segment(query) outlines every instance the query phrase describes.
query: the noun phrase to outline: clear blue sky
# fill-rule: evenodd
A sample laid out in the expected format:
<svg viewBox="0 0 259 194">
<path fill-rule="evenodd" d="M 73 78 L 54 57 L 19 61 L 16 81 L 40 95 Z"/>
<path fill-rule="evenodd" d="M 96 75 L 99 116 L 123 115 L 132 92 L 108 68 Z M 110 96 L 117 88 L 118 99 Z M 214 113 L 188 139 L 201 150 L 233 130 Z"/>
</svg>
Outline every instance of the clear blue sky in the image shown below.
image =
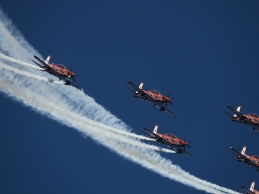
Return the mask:
<svg viewBox="0 0 259 194">
<path fill-rule="evenodd" d="M 133 128 L 133 132 L 139 134 L 143 127 L 153 128 L 155 124 L 160 124 L 160 132 L 171 132 L 182 138 L 187 137 L 192 148 L 187 150 L 195 157 L 172 154 L 161 154 L 188 172 L 202 179 L 233 190 L 242 185 L 250 186 L 252 181 L 259 182 L 258 173 L 252 168 L 238 162 L 228 152 L 231 145 L 240 151 L 245 144 L 249 155 L 259 155 L 258 141 L 259 134 L 249 128 L 232 122 L 221 110 L 227 110 L 226 105 L 236 106 L 243 105 L 242 113 L 259 112 L 258 96 L 259 68 L 259 20 L 259 1 L 86 1 L 26 1 L 4 1 L 0 4 L 4 11 L 32 46 L 44 57 L 51 54 L 53 63 L 62 63 L 74 70 L 81 76 L 77 78 L 77 84 L 83 88 L 85 92 L 108 110 Z M 10 99 L 1 92 L 0 163 L 0 193 L 159 193 L 163 192 L 178 193 L 204 193 L 163 177 L 117 155 L 74 130 L 45 117 Z M 165 94 L 171 93 L 175 99 L 170 109 L 178 116 L 172 117 L 154 108 L 149 104 L 133 98 L 125 88 L 129 79 L 136 84 L 145 82 L 144 89 L 156 89 Z"/>
</svg>

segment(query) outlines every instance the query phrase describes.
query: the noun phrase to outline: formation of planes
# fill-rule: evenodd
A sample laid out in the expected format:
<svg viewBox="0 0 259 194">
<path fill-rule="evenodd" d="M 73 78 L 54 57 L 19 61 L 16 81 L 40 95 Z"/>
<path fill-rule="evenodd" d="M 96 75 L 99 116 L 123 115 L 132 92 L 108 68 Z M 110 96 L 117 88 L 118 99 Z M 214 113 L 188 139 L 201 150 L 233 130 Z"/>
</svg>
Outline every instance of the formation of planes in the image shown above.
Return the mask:
<svg viewBox="0 0 259 194">
<path fill-rule="evenodd" d="M 139 86 L 136 85 L 130 81 L 127 82 L 133 87 L 135 91 L 127 87 L 124 87 L 132 93 L 134 97 L 151 103 L 155 107 L 156 107 L 161 111 L 165 112 L 172 116 L 176 116 L 173 112 L 167 108 L 167 104 L 173 104 L 170 97 L 162 94 L 156 90 L 143 90 L 144 83 L 142 81 Z M 189 148 L 188 142 L 179 138 L 175 135 L 171 133 L 163 134 L 159 133 L 158 130 L 159 126 L 157 124 L 152 131 L 147 128 L 141 131 L 145 136 L 156 141 L 161 144 L 166 146 L 170 149 L 179 154 L 184 154 L 188 156 L 193 156 L 185 150 L 188 146 Z M 61 64 L 51 64 L 50 61 L 51 56 L 48 56 L 45 62 L 38 57 L 34 56 L 37 61 L 31 60 L 36 64 L 44 71 L 48 72 L 48 73 L 57 77 L 64 82 L 65 85 L 70 85 L 78 89 L 83 90 L 75 84 L 75 78 L 76 74 Z M 222 111 L 229 116 L 233 122 L 236 122 L 250 126 L 254 130 L 259 131 L 259 115 L 254 113 L 246 114 L 241 114 L 241 106 L 238 106 L 236 110 L 232 106 L 227 106 L 234 114 L 233 116 L 225 111 Z M 258 173 L 259 169 L 259 156 L 255 155 L 251 156 L 245 153 L 247 148 L 248 147 L 244 146 L 241 152 L 232 147 L 230 152 L 236 159 L 239 162 L 245 163 L 246 165 L 251 166 L 257 170 Z M 249 194 L 259 194 L 259 192 L 255 188 L 255 182 L 252 183 L 249 189 L 241 185 L 241 189 L 244 193 Z M 73 79 L 73 83 L 70 79 Z"/>
<path fill-rule="evenodd" d="M 233 122 L 236 122 L 247 125 L 258 132 L 259 132 L 259 115 L 255 114 L 256 113 L 242 114 L 241 111 L 242 106 L 238 106 L 236 110 L 232 107 L 228 105 L 227 108 L 228 108 L 235 114 L 233 115 L 232 115 L 223 110 L 223 112 L 228 115 Z M 246 150 L 247 148 L 245 145 L 241 151 L 241 152 L 232 147 L 230 147 L 231 151 L 229 151 L 236 159 L 239 162 L 241 162 L 256 169 L 258 173 L 259 169 L 259 156 L 257 155 L 250 155 L 246 154 Z M 249 189 L 244 186 L 241 186 L 240 190 L 241 189 L 243 193 L 248 194 L 259 194 L 259 191 L 255 190 L 255 182 L 252 182 L 252 183 Z"/>
<path fill-rule="evenodd" d="M 150 102 L 153 106 L 158 108 L 160 111 L 164 111 L 173 116 L 175 116 L 175 114 L 167 108 L 167 103 L 172 104 L 171 98 L 162 94 L 156 90 L 149 90 L 147 91 L 143 89 L 144 82 L 141 82 L 139 86 L 136 85 L 130 81 L 127 82 L 135 89 L 133 90 L 127 87 L 124 87 L 132 93 L 134 97 L 146 101 Z M 164 145 L 179 154 L 184 154 L 189 156 L 193 156 L 191 154 L 185 151 L 185 147 L 190 147 L 186 141 L 179 138 L 172 133 L 162 134 L 158 133 L 158 125 L 156 125 L 153 131 L 149 130 L 148 128 L 144 128 L 142 132 L 145 136 L 158 142 L 159 143 Z M 222 111 L 230 117 L 232 121 L 247 125 L 258 132 L 259 132 L 259 115 L 254 113 L 248 114 L 243 114 L 239 111 L 241 111 L 241 106 L 238 106 L 236 110 L 232 106 L 227 106 L 234 114 L 233 116 L 225 111 Z M 259 169 L 259 156 L 251 156 L 246 153 L 246 145 L 240 152 L 231 146 L 231 154 L 234 155 L 237 161 L 244 163 L 249 166 L 251 166 L 257 170 L 258 173 Z M 249 189 L 244 186 L 241 186 L 242 191 L 247 194 L 259 194 L 259 191 L 255 190 L 255 182 L 251 182 L 253 183 Z"/>
<path fill-rule="evenodd" d="M 175 114 L 167 108 L 167 103 L 172 104 L 170 97 L 165 96 L 156 90 L 145 91 L 143 88 L 144 82 L 140 83 L 139 87 L 130 81 L 128 82 L 136 91 L 131 90 L 130 88 L 126 87 L 133 95 L 135 98 L 139 98 L 145 101 L 149 102 L 155 106 L 160 110 L 168 113 L 173 116 L 175 116 Z M 41 71 L 45 71 L 52 75 L 57 77 L 64 82 L 65 85 L 70 85 L 80 90 L 82 89 L 69 79 L 71 78 L 75 81 L 74 77 L 77 76 L 75 73 L 68 69 L 64 65 L 58 64 L 51 64 L 50 61 L 51 56 L 48 56 L 45 61 L 41 60 L 39 57 L 35 56 L 34 57 L 38 61 L 31 60 L 43 70 Z M 185 151 L 185 146 L 190 147 L 186 141 L 182 140 L 174 135 L 169 133 L 167 134 L 162 134 L 158 133 L 158 126 L 157 124 L 153 132 L 146 128 L 145 129 L 145 135 L 152 139 L 153 139 L 160 143 L 165 145 L 177 153 L 181 154 L 185 154 L 189 156 L 193 156 L 191 154 Z"/>
<path fill-rule="evenodd" d="M 175 114 L 166 107 L 168 103 L 172 105 L 171 98 L 162 94 L 156 90 L 143 90 L 144 82 L 141 82 L 139 86 L 136 85 L 130 81 L 127 82 L 133 87 L 135 91 L 134 91 L 127 87 L 124 87 L 127 89 L 132 93 L 135 98 L 138 98 L 144 101 L 150 102 L 153 106 L 159 108 L 160 111 L 166 112 L 170 115 L 175 116 Z M 153 131 L 149 130 L 148 128 L 144 128 L 144 131 L 140 131 L 149 138 L 154 140 L 161 144 L 165 145 L 176 153 L 180 154 L 184 154 L 189 156 L 193 156 L 191 154 L 185 151 L 185 147 L 190 147 L 187 142 L 179 138 L 178 137 L 171 133 L 166 134 L 162 134 L 158 133 L 158 125 L 156 125 Z"/>
</svg>

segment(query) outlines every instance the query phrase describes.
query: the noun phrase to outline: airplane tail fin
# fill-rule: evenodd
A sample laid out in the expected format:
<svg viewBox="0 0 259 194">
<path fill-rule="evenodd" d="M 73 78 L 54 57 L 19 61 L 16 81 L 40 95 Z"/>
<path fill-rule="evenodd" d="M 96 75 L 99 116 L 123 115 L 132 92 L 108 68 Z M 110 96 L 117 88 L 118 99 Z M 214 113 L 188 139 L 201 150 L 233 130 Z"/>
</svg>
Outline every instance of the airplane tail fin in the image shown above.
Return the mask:
<svg viewBox="0 0 259 194">
<path fill-rule="evenodd" d="M 156 125 L 153 131 L 154 134 L 157 134 L 158 130 L 158 125 Z"/>
<path fill-rule="evenodd" d="M 139 86 L 140 89 L 142 89 L 144 84 L 144 82 L 141 82 Z"/>
<path fill-rule="evenodd" d="M 236 110 L 238 112 L 240 112 L 242 106 L 238 106 Z M 234 117 L 237 117 L 236 113 L 235 115 L 234 113 Z"/>
<path fill-rule="evenodd" d="M 245 155 L 246 149 L 248 147 L 244 146 L 241 152 L 242 155 Z"/>
<path fill-rule="evenodd" d="M 49 63 L 51 56 L 49 55 L 45 61 L 46 64 L 50 64 Z"/>
<path fill-rule="evenodd" d="M 251 185 L 249 190 L 253 192 L 255 187 L 255 182 L 253 181 Z"/>
</svg>

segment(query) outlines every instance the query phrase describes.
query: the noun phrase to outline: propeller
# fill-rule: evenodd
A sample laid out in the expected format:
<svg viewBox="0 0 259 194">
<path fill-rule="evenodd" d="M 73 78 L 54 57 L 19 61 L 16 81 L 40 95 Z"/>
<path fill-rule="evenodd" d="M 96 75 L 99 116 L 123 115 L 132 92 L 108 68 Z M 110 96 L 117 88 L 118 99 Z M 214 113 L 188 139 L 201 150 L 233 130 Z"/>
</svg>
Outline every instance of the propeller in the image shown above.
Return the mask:
<svg viewBox="0 0 259 194">
<path fill-rule="evenodd" d="M 74 77 L 76 76 L 80 76 L 76 74 L 72 77 L 74 78 L 73 79 L 75 83 L 75 78 Z"/>
<path fill-rule="evenodd" d="M 173 105 L 173 102 L 172 104 L 171 99 L 175 99 L 174 98 L 170 98 L 170 93 L 169 91 L 168 98 L 171 100 L 166 103 L 171 103 L 169 104 Z"/>
<path fill-rule="evenodd" d="M 174 104 L 170 101 L 167 103 L 170 103 L 172 105 Z"/>
<path fill-rule="evenodd" d="M 184 137 L 184 141 L 188 143 L 192 142 L 191 141 L 191 140 L 186 141 L 186 139 L 185 141 L 186 137 Z M 186 146 L 190 148 L 192 147 L 187 144 Z"/>
<path fill-rule="evenodd" d="M 76 82 L 75 78 L 73 77 L 78 76 L 80 76 L 74 73 L 78 70 L 77 69 L 74 71 L 72 71 L 72 68 L 68 68 L 70 69 L 68 70 L 76 75 L 72 76 L 73 81 Z"/>
</svg>

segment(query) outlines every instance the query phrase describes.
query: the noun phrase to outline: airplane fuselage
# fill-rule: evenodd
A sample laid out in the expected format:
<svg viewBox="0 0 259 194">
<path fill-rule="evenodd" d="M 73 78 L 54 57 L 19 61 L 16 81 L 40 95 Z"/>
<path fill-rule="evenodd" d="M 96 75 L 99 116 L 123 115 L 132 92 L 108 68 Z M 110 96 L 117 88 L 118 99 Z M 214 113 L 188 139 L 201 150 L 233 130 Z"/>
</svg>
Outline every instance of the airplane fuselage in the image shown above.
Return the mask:
<svg viewBox="0 0 259 194">
<path fill-rule="evenodd" d="M 257 116 L 255 116 L 251 114 L 244 114 L 244 117 L 249 120 L 255 125 L 259 125 L 259 117 Z M 235 117 L 231 117 L 231 120 L 235 122 L 239 122 L 243 124 L 248 124 L 248 122 L 243 118 L 236 116 Z"/>
<path fill-rule="evenodd" d="M 143 90 L 144 93 L 141 93 L 137 92 L 133 95 L 135 96 L 133 97 L 140 98 L 145 101 L 148 101 L 154 105 L 158 104 L 162 104 L 167 103 L 170 101 L 170 98 L 167 97 L 162 95 L 162 94 L 152 91 L 145 91 Z"/>
<path fill-rule="evenodd" d="M 248 159 L 240 158 L 242 157 L 237 157 L 237 161 L 239 162 L 243 162 L 247 164 L 247 165 L 251 165 L 249 163 L 249 160 L 257 166 L 259 166 L 259 157 L 257 156 L 250 156 L 246 154 L 243 155 Z"/>
<path fill-rule="evenodd" d="M 178 138 L 170 136 L 170 135 L 165 134 L 161 134 L 157 133 L 158 137 L 159 136 L 170 144 L 173 145 L 175 145 L 185 147 L 187 144 L 188 143 Z"/>
<path fill-rule="evenodd" d="M 51 69 L 49 72 L 47 68 L 47 70 L 49 73 L 54 74 L 56 73 L 57 76 L 60 76 L 65 78 L 69 78 L 75 76 L 75 73 L 71 72 L 73 71 L 70 71 L 61 65 L 48 64 Z"/>
</svg>

